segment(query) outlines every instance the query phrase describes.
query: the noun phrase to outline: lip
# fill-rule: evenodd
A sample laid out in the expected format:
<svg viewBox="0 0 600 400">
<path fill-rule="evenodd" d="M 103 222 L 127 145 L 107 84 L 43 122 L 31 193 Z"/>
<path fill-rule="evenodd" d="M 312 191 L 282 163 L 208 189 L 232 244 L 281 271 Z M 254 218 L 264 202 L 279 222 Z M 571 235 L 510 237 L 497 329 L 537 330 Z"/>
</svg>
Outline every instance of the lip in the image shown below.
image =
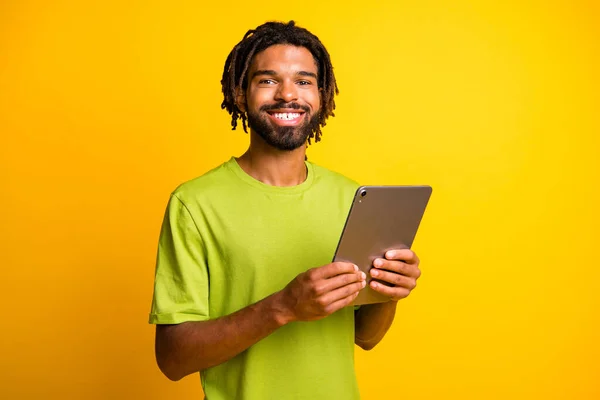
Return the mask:
<svg viewBox="0 0 600 400">
<path fill-rule="evenodd" d="M 305 111 L 298 109 L 278 109 L 274 110 L 270 110 L 266 112 L 269 116 L 269 117 L 276 125 L 283 126 L 293 126 L 297 125 L 302 121 L 304 117 Z M 276 118 L 273 114 L 277 113 L 296 113 L 300 115 L 298 117 L 290 120 L 283 120 Z"/>
</svg>

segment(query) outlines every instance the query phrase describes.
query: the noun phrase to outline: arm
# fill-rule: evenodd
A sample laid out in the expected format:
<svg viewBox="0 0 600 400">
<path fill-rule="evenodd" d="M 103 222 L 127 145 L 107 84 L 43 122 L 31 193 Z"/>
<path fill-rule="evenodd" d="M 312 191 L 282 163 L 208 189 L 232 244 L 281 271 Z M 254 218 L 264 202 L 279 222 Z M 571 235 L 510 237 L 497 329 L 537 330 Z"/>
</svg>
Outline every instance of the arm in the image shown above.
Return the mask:
<svg viewBox="0 0 600 400">
<path fill-rule="evenodd" d="M 155 348 L 157 362 L 162 372 L 171 380 L 178 380 L 185 376 L 222 363 L 234 357 L 287 323 L 294 321 L 308 321 L 323 318 L 351 303 L 365 285 L 365 278 L 354 264 L 337 262 L 302 273 L 282 290 L 256 303 L 227 316 L 212 320 L 197 322 L 188 322 L 177 325 L 157 325 Z"/>
<path fill-rule="evenodd" d="M 366 351 L 375 347 L 383 338 L 393 322 L 398 300 L 406 298 L 416 286 L 416 281 L 420 277 L 419 260 L 415 253 L 408 249 L 387 251 L 384 259 L 376 259 L 370 273 L 373 278 L 386 283 L 386 286 L 374 280 L 369 283 L 372 289 L 389 297 L 390 301 L 382 303 L 363 305 L 355 312 L 355 343 Z"/>
<path fill-rule="evenodd" d="M 396 304 L 396 300 L 383 303 L 371 304 L 361 306 L 355 313 L 355 343 L 365 350 L 370 350 L 380 342 L 391 326 L 395 316 Z"/>
<path fill-rule="evenodd" d="M 290 321 L 281 304 L 281 291 L 256 303 L 227 316 L 213 320 L 194 322 L 187 322 L 175 325 L 156 325 L 155 353 L 158 365 L 162 372 L 171 380 L 178 380 L 189 374 L 220 364 L 232 358 Z"/>
</svg>

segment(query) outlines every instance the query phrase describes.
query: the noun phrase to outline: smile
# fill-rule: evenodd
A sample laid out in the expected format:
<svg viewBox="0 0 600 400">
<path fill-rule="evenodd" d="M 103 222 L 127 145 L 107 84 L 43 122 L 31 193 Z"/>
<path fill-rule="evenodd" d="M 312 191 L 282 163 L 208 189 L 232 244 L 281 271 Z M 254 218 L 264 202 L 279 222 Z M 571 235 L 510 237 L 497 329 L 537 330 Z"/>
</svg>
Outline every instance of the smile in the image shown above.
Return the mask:
<svg viewBox="0 0 600 400">
<path fill-rule="evenodd" d="M 270 118 L 276 125 L 283 126 L 294 126 L 302 122 L 305 111 L 289 110 L 275 110 L 267 112 Z"/>
<path fill-rule="evenodd" d="M 273 113 L 275 114 L 271 114 L 276 118 L 282 120 L 292 120 L 297 118 L 302 114 L 298 113 Z"/>
</svg>

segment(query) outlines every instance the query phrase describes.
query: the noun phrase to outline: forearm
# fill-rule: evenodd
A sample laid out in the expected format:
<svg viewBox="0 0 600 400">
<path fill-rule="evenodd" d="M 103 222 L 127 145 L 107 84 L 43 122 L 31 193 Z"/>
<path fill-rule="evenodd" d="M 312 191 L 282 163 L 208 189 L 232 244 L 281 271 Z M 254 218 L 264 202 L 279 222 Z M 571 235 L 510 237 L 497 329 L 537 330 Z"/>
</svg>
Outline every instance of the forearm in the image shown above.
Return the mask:
<svg viewBox="0 0 600 400">
<path fill-rule="evenodd" d="M 395 315 L 397 301 L 387 301 L 389 302 L 363 305 L 356 311 L 355 320 L 355 343 L 362 348 L 366 350 L 370 350 L 381 341 L 393 322 Z"/>
<path fill-rule="evenodd" d="M 156 336 L 156 357 L 160 369 L 170 380 L 178 380 L 185 376 L 222 363 L 234 357 L 290 321 L 289 317 L 283 312 L 280 299 L 280 291 L 256 303 L 227 316 L 212 320 L 197 322 L 188 322 L 177 325 L 158 325 Z"/>
</svg>

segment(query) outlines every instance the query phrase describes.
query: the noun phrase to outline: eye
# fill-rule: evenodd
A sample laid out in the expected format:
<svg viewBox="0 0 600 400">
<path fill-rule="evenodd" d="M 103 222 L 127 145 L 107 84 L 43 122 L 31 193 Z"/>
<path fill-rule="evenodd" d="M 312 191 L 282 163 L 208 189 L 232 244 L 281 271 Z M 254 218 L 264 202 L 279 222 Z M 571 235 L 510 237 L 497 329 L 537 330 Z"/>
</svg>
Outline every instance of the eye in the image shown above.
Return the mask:
<svg viewBox="0 0 600 400">
<path fill-rule="evenodd" d="M 271 79 L 263 79 L 258 81 L 259 84 L 265 84 L 269 85 L 271 84 L 275 84 L 275 81 Z"/>
<path fill-rule="evenodd" d="M 300 80 L 302 81 L 298 81 L 298 84 L 302 86 L 307 85 L 311 85 L 312 83 L 312 82 L 305 80 Z"/>
</svg>

